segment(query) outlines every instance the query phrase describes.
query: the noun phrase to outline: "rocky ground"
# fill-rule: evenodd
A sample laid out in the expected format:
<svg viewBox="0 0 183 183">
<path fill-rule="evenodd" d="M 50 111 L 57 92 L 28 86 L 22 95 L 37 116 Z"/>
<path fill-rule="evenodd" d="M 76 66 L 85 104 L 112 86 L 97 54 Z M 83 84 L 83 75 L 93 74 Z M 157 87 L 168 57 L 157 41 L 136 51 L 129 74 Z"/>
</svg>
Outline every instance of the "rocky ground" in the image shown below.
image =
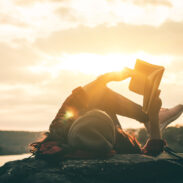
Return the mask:
<svg viewBox="0 0 183 183">
<path fill-rule="evenodd" d="M 183 161 L 179 159 L 171 157 L 167 154 L 163 154 L 156 158 L 148 156 L 140 155 L 116 155 L 109 159 L 81 160 L 68 160 L 55 164 L 51 164 L 42 160 L 37 160 L 33 158 L 28 158 L 21 160 L 9 162 L 0 168 L 0 182 L 3 183 L 112 183 L 138 183 L 142 182 L 151 183 L 183 183 Z M 183 157 L 183 154 L 180 155 Z"/>
</svg>

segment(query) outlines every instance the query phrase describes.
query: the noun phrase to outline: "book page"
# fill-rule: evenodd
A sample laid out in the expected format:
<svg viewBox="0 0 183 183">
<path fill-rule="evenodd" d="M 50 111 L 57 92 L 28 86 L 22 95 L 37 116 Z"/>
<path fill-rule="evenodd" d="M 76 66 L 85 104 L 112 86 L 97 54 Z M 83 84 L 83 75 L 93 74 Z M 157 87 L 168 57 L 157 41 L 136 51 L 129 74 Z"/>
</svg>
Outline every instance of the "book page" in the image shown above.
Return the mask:
<svg viewBox="0 0 183 183">
<path fill-rule="evenodd" d="M 164 70 L 165 69 L 160 69 L 155 71 L 147 78 L 144 94 L 143 107 L 143 111 L 146 113 L 148 113 L 150 106 L 158 90 L 159 86 Z"/>
</svg>

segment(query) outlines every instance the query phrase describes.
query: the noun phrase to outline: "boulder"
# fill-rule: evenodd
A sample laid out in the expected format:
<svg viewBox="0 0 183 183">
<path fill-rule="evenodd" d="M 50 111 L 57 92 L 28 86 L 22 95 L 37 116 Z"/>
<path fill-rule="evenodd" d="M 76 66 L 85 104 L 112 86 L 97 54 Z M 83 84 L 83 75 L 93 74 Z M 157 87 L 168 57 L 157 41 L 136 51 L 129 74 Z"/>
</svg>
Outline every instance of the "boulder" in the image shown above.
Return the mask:
<svg viewBox="0 0 183 183">
<path fill-rule="evenodd" d="M 134 154 L 116 155 L 108 159 L 101 159 L 79 160 L 66 160 L 61 162 L 53 163 L 47 162 L 43 160 L 38 160 L 34 158 L 27 158 L 22 160 L 12 161 L 5 164 L 4 166 L 0 167 L 0 182 L 3 183 L 140 183 L 144 182 L 149 183 L 183 183 L 183 160 L 175 157 L 169 156 L 166 152 L 157 157 L 154 157 L 143 155 Z M 179 155 L 183 157 L 183 154 L 179 154 Z"/>
</svg>

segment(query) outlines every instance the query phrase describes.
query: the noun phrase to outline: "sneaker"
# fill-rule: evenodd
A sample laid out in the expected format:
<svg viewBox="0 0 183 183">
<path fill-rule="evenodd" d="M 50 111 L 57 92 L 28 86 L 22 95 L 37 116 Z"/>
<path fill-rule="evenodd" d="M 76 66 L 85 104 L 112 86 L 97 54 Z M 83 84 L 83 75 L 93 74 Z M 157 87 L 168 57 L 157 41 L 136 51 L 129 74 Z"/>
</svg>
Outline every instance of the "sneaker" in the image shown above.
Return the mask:
<svg viewBox="0 0 183 183">
<path fill-rule="evenodd" d="M 172 122 L 174 121 L 182 114 L 183 110 L 183 105 L 179 104 L 181 105 L 178 105 L 172 108 L 168 109 L 166 108 L 162 108 L 159 113 L 160 130 L 161 131 L 163 131 L 167 126 L 168 125 Z"/>
</svg>

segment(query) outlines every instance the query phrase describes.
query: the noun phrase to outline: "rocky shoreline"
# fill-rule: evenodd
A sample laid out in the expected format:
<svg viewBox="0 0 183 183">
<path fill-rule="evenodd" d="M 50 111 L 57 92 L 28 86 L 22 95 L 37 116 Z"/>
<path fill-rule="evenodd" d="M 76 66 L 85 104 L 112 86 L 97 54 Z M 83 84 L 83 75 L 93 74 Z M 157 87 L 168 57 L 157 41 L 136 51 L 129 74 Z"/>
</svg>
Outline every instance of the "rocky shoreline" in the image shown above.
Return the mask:
<svg viewBox="0 0 183 183">
<path fill-rule="evenodd" d="M 51 164 L 42 160 L 37 160 L 34 158 L 28 158 L 21 160 L 14 161 L 6 163 L 4 166 L 0 167 L 0 182 L 3 183 L 69 183 L 123 183 L 138 183 L 143 182 L 152 183 L 179 183 L 183 182 L 183 164 L 182 160 L 172 157 L 164 153 L 158 157 L 153 157 L 142 155 L 136 155 L 138 154 L 130 155 L 116 155 L 109 159 L 80 160 L 67 160 L 60 162 L 56 164 Z M 183 158 L 183 154 L 178 154 L 181 155 Z"/>
</svg>

